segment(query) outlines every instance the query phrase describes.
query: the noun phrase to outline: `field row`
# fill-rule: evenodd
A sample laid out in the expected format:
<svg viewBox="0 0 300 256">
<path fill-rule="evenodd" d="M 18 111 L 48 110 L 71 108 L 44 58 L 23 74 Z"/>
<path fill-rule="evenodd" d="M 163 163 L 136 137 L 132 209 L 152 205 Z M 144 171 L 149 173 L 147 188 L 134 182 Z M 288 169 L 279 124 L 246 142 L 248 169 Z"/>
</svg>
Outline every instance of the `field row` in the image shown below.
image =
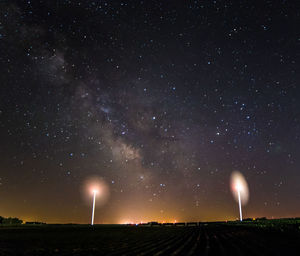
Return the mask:
<svg viewBox="0 0 300 256">
<path fill-rule="evenodd" d="M 0 228 L 0 255 L 108 255 L 112 256 L 117 255 L 298 255 L 295 250 L 300 250 L 300 232 L 296 230 L 292 231 L 286 231 L 263 229 L 255 227 L 207 224 L 195 227 L 136 227 L 118 226 L 114 227 L 96 226 L 92 227 L 70 226 L 69 227 L 63 226 L 52 227 L 46 226 L 28 228 Z"/>
</svg>

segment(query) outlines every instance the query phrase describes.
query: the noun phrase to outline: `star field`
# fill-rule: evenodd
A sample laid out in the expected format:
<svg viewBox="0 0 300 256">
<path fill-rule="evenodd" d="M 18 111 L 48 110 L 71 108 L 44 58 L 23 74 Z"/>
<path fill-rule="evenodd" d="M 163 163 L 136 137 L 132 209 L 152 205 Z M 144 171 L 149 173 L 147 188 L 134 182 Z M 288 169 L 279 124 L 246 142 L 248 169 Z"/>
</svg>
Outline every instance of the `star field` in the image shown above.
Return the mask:
<svg viewBox="0 0 300 256">
<path fill-rule="evenodd" d="M 300 108 L 299 70 L 300 44 L 299 29 L 300 13 L 297 1 L 70 1 L 0 1 L 0 154 L 0 215 L 21 217 L 26 220 L 39 220 L 49 222 L 69 222 L 88 223 L 90 216 L 90 202 L 84 200 L 80 189 L 85 179 L 94 175 L 102 177 L 109 186 L 110 194 L 109 201 L 96 212 L 95 223 L 118 223 L 126 221 L 181 221 L 234 219 L 238 217 L 237 206 L 230 192 L 229 179 L 232 171 L 237 170 L 245 174 L 250 190 L 250 200 L 244 211 L 245 217 L 278 217 L 299 216 L 300 180 L 299 172 Z"/>
</svg>

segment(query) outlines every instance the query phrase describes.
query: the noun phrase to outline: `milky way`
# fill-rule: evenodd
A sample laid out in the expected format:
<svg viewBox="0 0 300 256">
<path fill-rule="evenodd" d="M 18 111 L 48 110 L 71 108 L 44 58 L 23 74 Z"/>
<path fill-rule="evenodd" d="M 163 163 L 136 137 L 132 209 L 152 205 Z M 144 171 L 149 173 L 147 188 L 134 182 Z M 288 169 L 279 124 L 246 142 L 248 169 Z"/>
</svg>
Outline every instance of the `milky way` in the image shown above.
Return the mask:
<svg viewBox="0 0 300 256">
<path fill-rule="evenodd" d="M 184 1 L 180 4 L 172 1 L 0 1 L 0 142 L 0 216 L 15 216 L 28 220 L 40 220 L 48 222 L 70 222 L 87 223 L 90 219 L 90 204 L 83 199 L 80 189 L 85 179 L 95 175 L 103 178 L 109 186 L 110 197 L 106 205 L 96 210 L 95 223 L 114 223 L 151 220 L 166 221 L 221 220 L 238 218 L 237 206 L 231 194 L 229 183 L 231 173 L 237 170 L 244 174 L 249 185 L 250 199 L 244 210 L 245 217 L 265 216 L 270 217 L 299 216 L 300 183 L 299 166 L 300 117 L 299 60 L 299 30 L 296 25 L 300 20 L 300 13 L 295 1 Z"/>
</svg>

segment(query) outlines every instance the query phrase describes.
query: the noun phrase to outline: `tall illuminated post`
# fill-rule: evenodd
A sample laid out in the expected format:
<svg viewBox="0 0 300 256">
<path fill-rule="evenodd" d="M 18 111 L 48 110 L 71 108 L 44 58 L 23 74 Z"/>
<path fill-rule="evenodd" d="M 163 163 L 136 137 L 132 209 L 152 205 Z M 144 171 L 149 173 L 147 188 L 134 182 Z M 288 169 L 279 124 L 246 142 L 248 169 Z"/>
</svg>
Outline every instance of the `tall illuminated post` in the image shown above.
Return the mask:
<svg viewBox="0 0 300 256">
<path fill-rule="evenodd" d="M 94 218 L 95 214 L 96 202 L 97 200 L 97 207 L 100 207 L 104 205 L 108 199 L 109 195 L 109 188 L 105 181 L 100 177 L 96 176 L 91 176 L 87 178 L 86 178 L 82 186 L 82 190 L 84 197 L 84 198 L 88 204 L 89 205 L 91 205 L 91 200 L 93 200 L 92 207 L 91 211 L 92 210 L 90 222 L 88 221 L 93 227 L 94 223 Z M 90 208 L 88 208 L 88 211 L 90 211 Z"/>
<path fill-rule="evenodd" d="M 238 198 L 239 206 L 240 220 L 241 222 L 243 220 L 242 216 L 242 212 L 241 199 L 241 187 L 239 184 L 237 187 Z"/>
<path fill-rule="evenodd" d="M 91 225 L 94 225 L 94 218 L 95 206 L 96 198 L 97 190 L 93 190 L 93 201 L 92 216 Z"/>
<path fill-rule="evenodd" d="M 249 190 L 247 182 L 243 175 L 239 172 L 238 171 L 234 171 L 231 175 L 230 184 L 231 190 L 234 197 L 236 201 L 239 205 L 239 218 L 241 222 L 243 220 L 242 211 L 242 205 L 246 205 L 248 201 L 249 197 Z"/>
</svg>

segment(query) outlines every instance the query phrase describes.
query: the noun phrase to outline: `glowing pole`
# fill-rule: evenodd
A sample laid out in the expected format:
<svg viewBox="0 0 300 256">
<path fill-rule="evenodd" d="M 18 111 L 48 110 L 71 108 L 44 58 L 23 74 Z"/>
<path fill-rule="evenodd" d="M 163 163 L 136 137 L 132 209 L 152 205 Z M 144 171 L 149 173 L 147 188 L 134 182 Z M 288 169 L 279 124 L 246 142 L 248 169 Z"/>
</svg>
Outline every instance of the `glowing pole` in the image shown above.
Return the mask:
<svg viewBox="0 0 300 256">
<path fill-rule="evenodd" d="M 241 199 L 240 191 L 241 189 L 239 185 L 237 188 L 238 194 L 239 208 L 240 217 L 240 221 L 242 221 L 242 214 Z"/>
<path fill-rule="evenodd" d="M 238 202 L 239 206 L 239 215 L 240 221 L 243 221 L 242 210 L 242 203 L 244 206 L 247 202 L 249 197 L 249 191 L 247 183 L 243 175 L 240 173 L 236 171 L 234 171 L 231 175 L 231 177 L 230 186 L 234 197 L 237 202 Z"/>
<path fill-rule="evenodd" d="M 94 225 L 94 219 L 95 205 L 97 191 L 95 189 L 93 192 L 93 203 L 92 216 L 91 225 Z"/>
</svg>

